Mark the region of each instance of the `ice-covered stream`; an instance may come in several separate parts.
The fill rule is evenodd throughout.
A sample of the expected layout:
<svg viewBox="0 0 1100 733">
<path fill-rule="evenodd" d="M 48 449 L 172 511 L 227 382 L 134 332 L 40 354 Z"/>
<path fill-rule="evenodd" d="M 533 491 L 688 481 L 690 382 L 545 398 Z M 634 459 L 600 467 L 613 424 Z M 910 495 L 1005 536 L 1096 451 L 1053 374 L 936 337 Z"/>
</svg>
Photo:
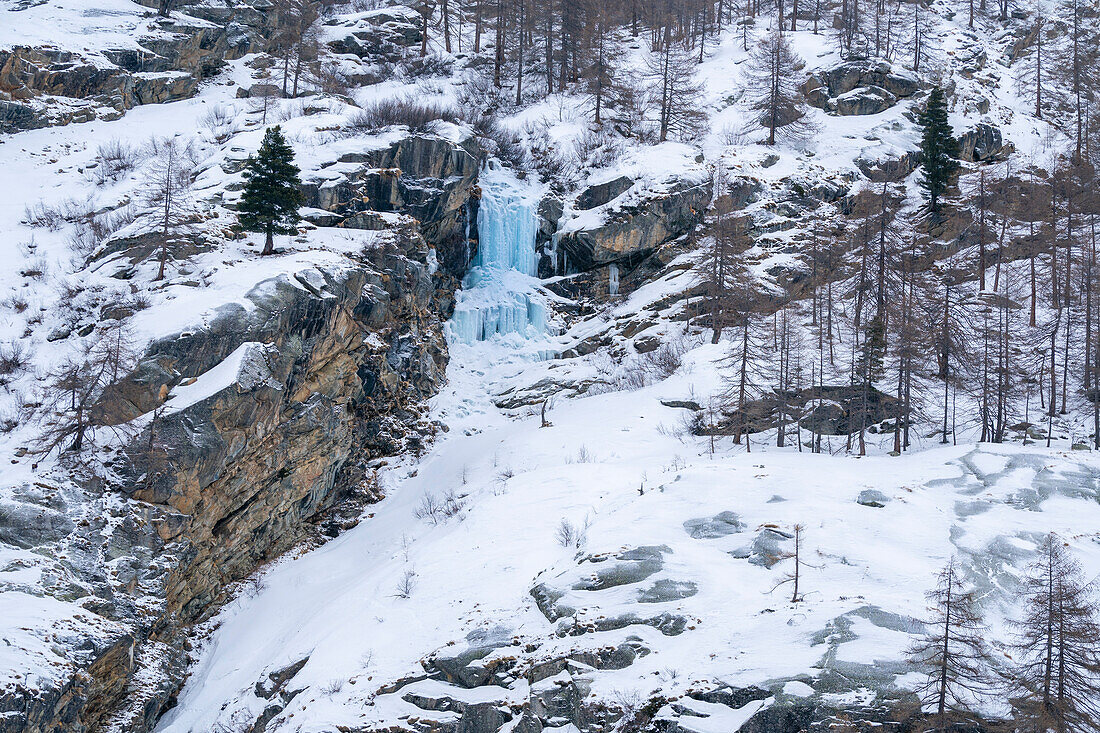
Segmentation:
<svg viewBox="0 0 1100 733">
<path fill-rule="evenodd" d="M 543 296 L 537 291 L 535 242 L 537 230 L 537 208 L 541 192 L 540 186 L 517 180 L 504 171 L 487 170 L 480 179 L 482 194 L 477 217 L 479 240 L 478 250 L 456 299 L 456 309 L 448 326 L 452 339 L 469 344 L 498 337 L 525 339 L 545 333 L 547 329 L 547 308 Z"/>
</svg>

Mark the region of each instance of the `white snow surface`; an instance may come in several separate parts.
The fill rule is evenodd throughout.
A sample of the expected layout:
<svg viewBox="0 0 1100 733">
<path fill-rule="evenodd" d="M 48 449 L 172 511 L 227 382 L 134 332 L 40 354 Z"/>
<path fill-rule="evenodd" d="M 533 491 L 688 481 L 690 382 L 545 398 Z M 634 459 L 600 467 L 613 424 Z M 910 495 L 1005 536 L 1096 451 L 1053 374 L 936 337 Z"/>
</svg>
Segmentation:
<svg viewBox="0 0 1100 733">
<path fill-rule="evenodd" d="M 293 684 L 308 687 L 277 718 L 290 731 L 323 731 L 338 726 L 394 724 L 402 714 L 426 714 L 394 694 L 378 694 L 379 686 L 418 672 L 421 660 L 481 629 L 540 646 L 535 656 L 616 645 L 632 635 L 653 651 L 626 669 L 594 674 L 591 696 L 608 699 L 624 690 L 676 696 L 701 679 L 746 686 L 787 679 L 781 690 L 792 697 L 810 694 L 813 680 L 828 669 L 874 669 L 903 685 L 914 683 L 901 660 L 925 610 L 924 593 L 947 558 L 958 555 L 981 590 L 995 639 L 1008 639 L 1003 619 L 1015 612 L 1017 567 L 1003 553 L 999 538 L 1010 538 L 1025 563 L 1043 532 L 1058 531 L 1093 575 L 1100 571 L 1100 548 L 1093 539 L 1100 522 L 1095 457 L 1014 446 L 948 446 L 894 458 L 815 455 L 754 445 L 752 453 L 720 449 L 712 456 L 702 442 L 676 435 L 682 411 L 660 402 L 713 389 L 712 347 L 700 347 L 676 376 L 645 389 L 561 402 L 548 414 L 553 426 L 542 429 L 539 416 L 512 418 L 491 407 L 485 389 L 534 364 L 517 348 L 489 342 L 454 346 L 447 390 L 435 400 L 434 411 L 451 429 L 421 461 L 393 465 L 383 476 L 388 496 L 356 528 L 318 550 L 275 563 L 263 573 L 258 593 L 237 599 L 221 613 L 178 702 L 157 728 L 163 733 L 207 730 L 241 710 L 257 716 L 266 704 L 252 690 L 269 672 L 309 656 Z M 668 637 L 646 624 L 560 639 L 529 595 L 535 583 L 586 577 L 581 556 L 661 545 L 668 549 L 662 571 L 643 582 L 597 591 L 580 591 L 579 618 L 592 620 L 620 614 L 665 611 L 687 618 L 684 634 Z M 790 603 L 790 585 L 776 586 L 790 569 L 790 559 L 767 568 L 736 557 L 766 527 L 788 532 L 797 522 L 805 526 L 804 602 Z M 690 700 L 704 717 L 685 721 L 697 733 L 735 730 L 767 700 L 738 711 Z M 744 529 L 724 537 L 694 539 L 683 523 L 728 511 L 736 512 Z M 458 514 L 435 525 L 415 515 L 424 495 L 453 491 L 465 506 Z M 656 604 L 639 604 L 636 594 L 660 578 L 696 584 L 697 595 Z M 522 679 L 509 688 L 445 689 L 446 694 L 506 701 L 529 694 Z M 554 539 L 562 520 L 589 526 L 586 545 L 577 552 Z M 883 509 L 859 505 L 855 498 L 870 487 L 891 498 Z M 398 587 L 407 571 L 416 574 L 411 598 L 399 598 Z M 1008 465 L 1032 466 L 1032 481 L 1020 482 Z M 1075 476 L 1060 478 L 1063 468 L 1092 475 L 1087 487 Z M 833 636 L 841 616 L 850 636 Z M 1044 481 L 1049 489 L 1025 495 Z"/>
<path fill-rule="evenodd" d="M 1092 454 L 1028 446 L 939 446 L 918 439 L 918 451 L 893 459 L 873 444 L 868 458 L 801 453 L 754 444 L 751 454 L 723 442 L 715 452 L 683 431 L 685 410 L 663 406 L 662 400 L 701 399 L 717 392 L 720 346 L 705 346 L 693 332 L 683 367 L 668 380 L 639 389 L 555 401 L 544 429 L 539 416 L 496 408 L 494 400 L 552 378 L 575 384 L 605 381 L 616 368 L 605 354 L 574 360 L 545 360 L 693 284 L 685 255 L 658 278 L 559 335 L 452 344 L 447 388 L 433 403 L 434 416 L 449 429 L 420 461 L 398 460 L 381 475 L 388 496 L 354 529 L 313 552 L 285 557 L 264 570 L 254 592 L 237 597 L 212 623 L 187 685 L 158 730 L 203 733 L 247 710 L 253 720 L 268 703 L 253 693 L 268 672 L 309 656 L 293 683 L 306 688 L 277 718 L 283 730 L 329 731 L 338 725 L 384 724 L 425 712 L 378 688 L 422 669 L 420 660 L 484 629 L 538 646 L 535 657 L 619 644 L 632 635 L 653 651 L 625 669 L 594 674 L 591 695 L 607 700 L 621 693 L 680 695 L 696 681 L 776 685 L 781 695 L 804 696 L 828 669 L 874 666 L 898 685 L 913 685 L 919 677 L 898 664 L 924 610 L 923 594 L 948 556 L 957 555 L 981 594 L 997 643 L 1010 638 L 1004 620 L 1018 612 L 1017 582 L 1043 532 L 1059 531 L 1092 578 L 1100 572 L 1100 458 Z M 52 332 L 78 325 L 62 289 L 75 282 L 102 296 L 134 293 L 113 276 L 114 258 L 84 266 L 70 242 L 73 227 L 35 230 L 23 222 L 27 206 L 85 201 L 92 210 L 140 204 L 141 170 L 98 188 L 91 184 L 96 147 L 119 139 L 141 145 L 151 134 L 195 141 L 198 148 L 197 198 L 211 213 L 204 230 L 215 243 L 154 287 L 148 262 L 136 278 L 149 302 L 132 319 L 141 343 L 199 326 L 219 304 L 238 303 L 263 280 L 348 266 L 347 254 L 372 245 L 377 233 L 319 228 L 287 241 L 278 257 L 256 259 L 257 240 L 224 236 L 239 174 L 226 172 L 257 148 L 263 130 L 256 110 L 234 97 L 234 85 L 256 82 L 245 58 L 232 62 L 193 99 L 132 109 L 122 119 L 26 132 L 0 140 L 0 190 L 17 194 L 0 197 L 3 308 L 0 339 L 31 345 L 34 369 L 4 391 L 0 416 L 8 416 L 41 375 L 83 343 L 79 337 L 47 340 Z M 642 181 L 617 201 L 587 212 L 567 212 L 565 227 L 596 226 L 604 215 L 677 177 L 705 176 L 713 166 L 760 180 L 765 191 L 752 213 L 768 217 L 769 196 L 795 181 L 852 180 L 858 158 L 896 155 L 916 147 L 908 100 L 878 115 L 840 118 L 810 111 L 819 131 L 808 143 L 767 148 L 752 137 L 730 142 L 745 126 L 746 106 L 737 92 L 746 55 L 735 32 L 725 33 L 699 69 L 712 128 L 698 149 L 678 143 L 632 147 L 585 179 L 594 185 L 626 174 Z M 74 629 L 108 638 L 120 629 L 76 604 L 22 592 L 38 582 L 43 559 L 32 551 L 3 546 L 0 560 L 0 687 L 30 686 L 72 671 L 56 643 Z M 104 49 L 133 48 L 139 35 L 156 32 L 148 8 L 126 0 L 51 0 L 17 11 L 15 0 L 0 0 L 0 48 L 47 43 L 97 64 Z M 643 546 L 668 546 L 660 573 L 639 583 L 596 592 L 575 590 L 581 619 L 663 610 L 688 620 L 681 636 L 666 636 L 646 624 L 561 639 L 530 597 L 532 585 L 586 576 L 585 558 Z M 322 98 L 307 117 L 301 101 L 276 104 L 306 180 L 335 180 L 342 155 L 389 145 L 405 133 L 394 128 L 372 136 L 339 137 L 329 131 L 354 111 L 343 101 Z M 1060 134 L 1027 115 L 1007 69 L 989 84 L 952 73 L 959 100 L 989 97 L 989 114 L 1026 161 L 1040 162 Z M 802 579 L 803 603 L 789 603 L 788 559 L 768 569 L 738 556 L 767 528 L 787 531 L 803 523 L 812 566 Z M 544 124 L 557 144 L 572 147 L 586 130 L 583 98 L 558 94 L 505 120 L 514 129 Z M 247 344 L 193 383 L 175 388 L 169 405 L 178 410 L 234 383 L 258 345 Z M 50 468 L 15 456 L 34 428 L 22 425 L 0 439 L 5 464 L 3 488 L 40 479 Z M 778 227 L 748 252 L 764 284 L 769 268 L 798 261 L 788 250 L 805 232 Z M 996 55 L 1001 41 L 930 14 L 930 33 L 948 57 L 976 43 Z M 735 729 L 767 700 L 736 711 L 691 701 L 697 733 Z M 810 72 L 839 61 L 830 39 L 804 29 L 788 35 Z M 463 691 L 432 680 L 416 683 L 418 692 L 505 702 L 525 699 L 526 686 Z M 740 516 L 741 532 L 709 539 L 692 539 L 683 523 L 729 511 Z M 660 578 L 696 584 L 697 594 L 664 603 L 639 604 L 636 594 Z M 415 516 L 425 494 L 460 496 L 462 511 L 436 524 Z M 395 79 L 355 92 L 357 101 L 426 92 L 408 80 Z M 214 141 L 199 121 L 214 108 L 230 111 L 237 127 L 227 141 Z M 583 549 L 564 548 L 554 538 L 562 521 L 589 528 Z M 872 487 L 891 498 L 882 509 L 856 504 L 858 492 Z M 529 280 L 508 285 L 553 305 L 553 295 Z M 981 117 L 960 104 L 951 117 L 958 132 Z M 665 311 L 645 334 L 674 335 Z M 416 574 L 410 598 L 397 597 L 406 573 Z M 453 99 L 451 82 L 443 81 L 431 97 Z M 436 133 L 458 140 L 461 128 L 438 124 Z M 40 264 L 49 272 L 43 281 L 22 273 Z M 123 235 L 149 227 L 141 217 Z"/>
</svg>

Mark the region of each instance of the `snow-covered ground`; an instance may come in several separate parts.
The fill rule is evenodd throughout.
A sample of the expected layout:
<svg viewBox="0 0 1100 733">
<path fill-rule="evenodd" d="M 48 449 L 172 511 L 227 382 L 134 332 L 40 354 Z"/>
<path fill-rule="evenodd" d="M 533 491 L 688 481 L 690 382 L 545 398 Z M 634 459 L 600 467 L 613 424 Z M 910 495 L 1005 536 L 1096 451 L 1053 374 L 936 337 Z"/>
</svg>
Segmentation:
<svg viewBox="0 0 1100 733">
<path fill-rule="evenodd" d="M 1094 577 L 1099 571 L 1100 461 L 1087 454 L 1011 446 L 946 446 L 900 457 L 855 458 L 754 446 L 750 453 L 684 436 L 682 410 L 661 403 L 714 389 L 713 347 L 697 348 L 674 378 L 647 388 L 560 402 L 547 415 L 553 426 L 542 428 L 540 416 L 510 418 L 492 407 L 486 391 L 529 365 L 521 350 L 486 343 L 454 346 L 447 390 L 435 400 L 434 411 L 451 429 L 420 462 L 399 462 L 383 472 L 387 496 L 358 527 L 318 550 L 278 562 L 216 619 L 178 703 L 158 728 L 166 733 L 207 730 L 246 709 L 253 720 L 268 703 L 253 691 L 268 673 L 309 657 L 292 686 L 305 688 L 277 718 L 288 730 L 323 731 L 339 726 L 397 724 L 402 716 L 428 714 L 401 698 L 411 691 L 429 693 L 430 682 L 384 695 L 378 688 L 421 671 L 420 660 L 482 631 L 510 639 L 501 656 L 533 643 L 532 660 L 568 650 L 615 646 L 632 637 L 652 651 L 624 669 L 595 674 L 592 698 L 610 700 L 625 692 L 675 697 L 702 679 L 744 686 L 798 678 L 813 686 L 830 673 L 911 686 L 918 679 L 902 663 L 911 633 L 917 632 L 934 574 L 952 555 L 959 557 L 982 596 L 995 643 L 1011 640 L 1002 620 L 1015 612 L 1019 577 L 1043 532 L 1058 531 Z M 655 573 L 588 591 L 600 560 L 636 548 L 660 548 Z M 805 527 L 800 603 L 790 603 L 791 585 L 781 584 L 794 560 L 783 559 L 795 524 Z M 536 585 L 562 589 L 576 616 L 551 624 L 530 595 Z M 523 700 L 532 693 L 521 678 L 509 689 L 449 691 L 460 699 Z M 419 515 L 425 497 L 454 495 L 463 508 L 437 522 Z M 637 624 L 574 636 L 569 628 L 633 613 Z M 669 636 L 643 621 L 663 612 L 685 620 L 683 633 Z M 564 547 L 557 539 L 563 520 L 587 535 L 579 547 Z M 402 597 L 407 573 L 415 573 L 408 598 Z M 674 599 L 650 603 L 672 588 Z"/>
<path fill-rule="evenodd" d="M 574 649 L 638 644 L 649 651 L 625 668 L 593 676 L 592 699 L 680 695 L 699 680 L 745 685 L 778 681 L 785 694 L 860 694 L 820 683 L 832 670 L 869 686 L 916 681 L 901 661 L 937 568 L 956 554 L 979 589 L 997 642 L 1009 640 L 1004 619 L 1016 613 L 1018 580 L 1043 532 L 1060 532 L 1092 577 L 1100 572 L 1100 459 L 1090 453 L 1025 446 L 937 446 L 938 437 L 917 439 L 920 452 L 889 458 L 878 445 L 864 459 L 770 448 L 758 439 L 751 452 L 688 435 L 688 411 L 661 401 L 706 401 L 720 387 L 716 366 L 725 346 L 702 345 L 702 334 L 671 319 L 681 308 L 655 309 L 647 335 L 684 333 L 689 352 L 672 378 L 633 391 L 611 391 L 634 363 L 616 364 L 605 351 L 583 359 L 546 359 L 694 284 L 685 254 L 656 279 L 559 335 L 552 296 L 530 278 L 530 264 L 495 281 L 510 298 L 520 292 L 530 321 L 508 337 L 483 344 L 454 339 L 446 391 L 434 400 L 433 415 L 448 429 L 423 458 L 398 460 L 379 476 L 388 496 L 354 529 L 316 551 L 275 562 L 211 623 L 188 684 L 160 730 L 182 733 L 259 715 L 269 703 L 254 691 L 270 672 L 309 656 L 293 683 L 306 688 L 278 716 L 287 729 L 309 731 L 392 722 L 426 712 L 381 687 L 421 670 L 421 659 L 479 634 L 516 640 L 528 662 Z M 234 92 L 258 80 L 243 58 L 233 62 L 192 100 L 134 108 L 119 120 L 30 131 L 0 141 L 0 244 L 1 341 L 25 343 L 31 365 L 1 395 L 0 417 L 9 417 L 51 367 L 84 344 L 80 332 L 112 298 L 141 304 L 132 320 L 138 345 L 200 323 L 212 307 L 241 300 L 253 283 L 319 266 L 340 267 L 346 253 L 368 246 L 375 233 L 319 228 L 282 243 L 281 257 L 256 259 L 256 239 L 231 239 L 225 229 L 241 160 L 257 147 L 265 122 L 281 121 L 308 181 L 338 180 L 341 155 L 389 145 L 405 131 L 355 137 L 333 133 L 355 110 L 336 98 L 280 103 L 266 113 Z M 722 169 L 759 180 L 765 193 L 747 211 L 765 220 L 792 181 L 858 181 L 857 159 L 898 156 L 917 144 L 908 100 L 876 115 L 842 118 L 811 110 L 818 132 L 807 142 L 769 149 L 744 134 L 747 109 L 739 87 L 747 54 L 732 30 L 710 49 L 699 70 L 711 130 L 698 145 L 624 143 L 616 158 L 582 180 L 600 184 L 623 174 L 655 183 L 672 174 Z M 197 150 L 196 198 L 210 215 L 202 228 L 213 244 L 153 286 L 154 262 L 143 263 L 133 280 L 118 280 L 113 259 L 87 265 L 73 243 L 73 221 L 52 229 L 28 225 L 28 212 L 39 204 L 90 212 L 141 206 L 141 166 L 114 181 L 94 186 L 96 150 L 119 139 L 140 146 L 153 135 L 193 142 Z M 103 49 L 130 48 L 135 34 L 154 32 L 147 9 L 125 0 L 60 0 L 16 11 L 13 0 L 0 0 L 0 44 L 49 43 L 96 60 Z M 978 48 L 999 60 L 1009 39 L 964 30 L 938 1 L 929 26 L 958 99 L 989 98 L 988 121 L 998 124 L 1024 161 L 1042 161 L 1057 133 L 1026 115 L 1008 68 L 995 61 L 976 78 L 953 73 L 953 58 Z M 73 604 L 9 590 L 0 597 L 6 645 L 0 648 L 0 682 L 16 684 L 66 667 L 43 630 L 96 625 L 105 637 L 117 629 Z M 587 133 L 585 96 L 560 93 L 507 114 L 501 124 L 523 136 L 538 131 L 568 151 Z M 771 230 L 745 255 L 765 288 L 772 267 L 797 264 L 806 229 L 796 226 Z M 16 453 L 36 429 L 26 422 L 0 438 L 5 487 L 36 481 L 53 466 Z M 359 104 L 390 95 L 454 100 L 458 78 L 421 81 L 397 78 L 353 92 Z M 3 588 L 31 587 L 40 581 L 35 552 L 5 547 L 0 557 Z M 811 72 L 840 61 L 829 38 L 805 28 L 788 36 Z M 521 679 L 508 688 L 460 692 L 433 680 L 415 683 L 419 692 L 518 702 L 534 693 Z M 808 558 L 798 603 L 789 603 L 790 531 L 803 524 Z M 748 713 L 684 702 L 705 715 L 697 733 L 733 730 Z M 226 383 L 229 361 L 172 397 L 176 408 Z M 597 561 L 657 568 L 633 583 L 605 584 Z M 537 398 L 514 410 L 497 407 L 503 396 L 547 394 L 561 392 L 542 425 Z M 551 622 L 530 592 L 539 585 L 562 593 L 550 606 L 576 611 Z M 459 301 L 490 308 L 500 292 L 469 288 Z M 640 622 L 576 635 L 574 630 L 631 615 Z M 959 132 L 981 117 L 962 105 L 951 114 Z M 592 226 L 603 211 L 576 214 L 565 227 Z M 202 122 L 213 109 L 230 120 L 217 132 Z M 641 44 L 623 63 L 628 73 L 643 68 Z M 585 539 L 562 546 L 563 521 Z M 451 507 L 425 518 L 426 498 Z M 459 127 L 440 124 L 435 132 L 457 140 Z M 537 203 L 535 193 L 519 197 L 530 211 Z M 140 217 L 122 236 L 148 226 Z M 552 312 L 532 315 L 532 301 Z"/>
</svg>

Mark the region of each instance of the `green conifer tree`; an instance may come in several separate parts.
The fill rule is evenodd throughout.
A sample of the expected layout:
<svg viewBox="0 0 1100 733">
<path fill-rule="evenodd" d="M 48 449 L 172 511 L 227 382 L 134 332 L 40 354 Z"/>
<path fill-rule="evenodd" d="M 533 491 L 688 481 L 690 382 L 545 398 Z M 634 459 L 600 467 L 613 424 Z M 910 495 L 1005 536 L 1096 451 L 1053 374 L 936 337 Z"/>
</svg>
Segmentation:
<svg viewBox="0 0 1100 733">
<path fill-rule="evenodd" d="M 298 208 L 303 201 L 300 189 L 299 168 L 293 164 L 293 151 L 282 134 L 279 126 L 273 126 L 267 130 L 257 155 L 249 157 L 243 174 L 246 183 L 239 205 L 239 227 L 246 231 L 261 232 L 266 235 L 265 245 L 261 255 L 268 255 L 274 252 L 273 238 L 275 234 L 292 234 L 296 232 L 295 224 L 299 221 Z"/>
<path fill-rule="evenodd" d="M 937 86 L 931 90 L 925 109 L 918 114 L 918 124 L 922 130 L 921 152 L 924 175 L 920 182 L 921 186 L 927 190 L 931 212 L 938 211 L 940 198 L 944 192 L 951 178 L 958 170 L 959 145 L 948 120 L 946 102 L 943 91 Z"/>
</svg>

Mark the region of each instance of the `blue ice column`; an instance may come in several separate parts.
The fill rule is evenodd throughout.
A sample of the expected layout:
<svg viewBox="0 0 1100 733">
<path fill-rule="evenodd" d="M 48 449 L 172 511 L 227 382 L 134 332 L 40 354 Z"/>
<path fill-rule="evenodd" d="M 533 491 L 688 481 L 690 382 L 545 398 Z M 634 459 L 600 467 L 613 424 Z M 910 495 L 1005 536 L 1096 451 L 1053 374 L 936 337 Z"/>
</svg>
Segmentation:
<svg viewBox="0 0 1100 733">
<path fill-rule="evenodd" d="M 546 307 L 535 291 L 532 280 L 538 270 L 535 244 L 537 229 L 537 214 L 531 197 L 508 186 L 485 185 L 478 211 L 479 248 L 463 284 L 450 325 L 453 337 L 465 343 L 487 340 L 497 335 L 516 333 L 525 337 L 545 332 L 547 324 Z"/>
</svg>

